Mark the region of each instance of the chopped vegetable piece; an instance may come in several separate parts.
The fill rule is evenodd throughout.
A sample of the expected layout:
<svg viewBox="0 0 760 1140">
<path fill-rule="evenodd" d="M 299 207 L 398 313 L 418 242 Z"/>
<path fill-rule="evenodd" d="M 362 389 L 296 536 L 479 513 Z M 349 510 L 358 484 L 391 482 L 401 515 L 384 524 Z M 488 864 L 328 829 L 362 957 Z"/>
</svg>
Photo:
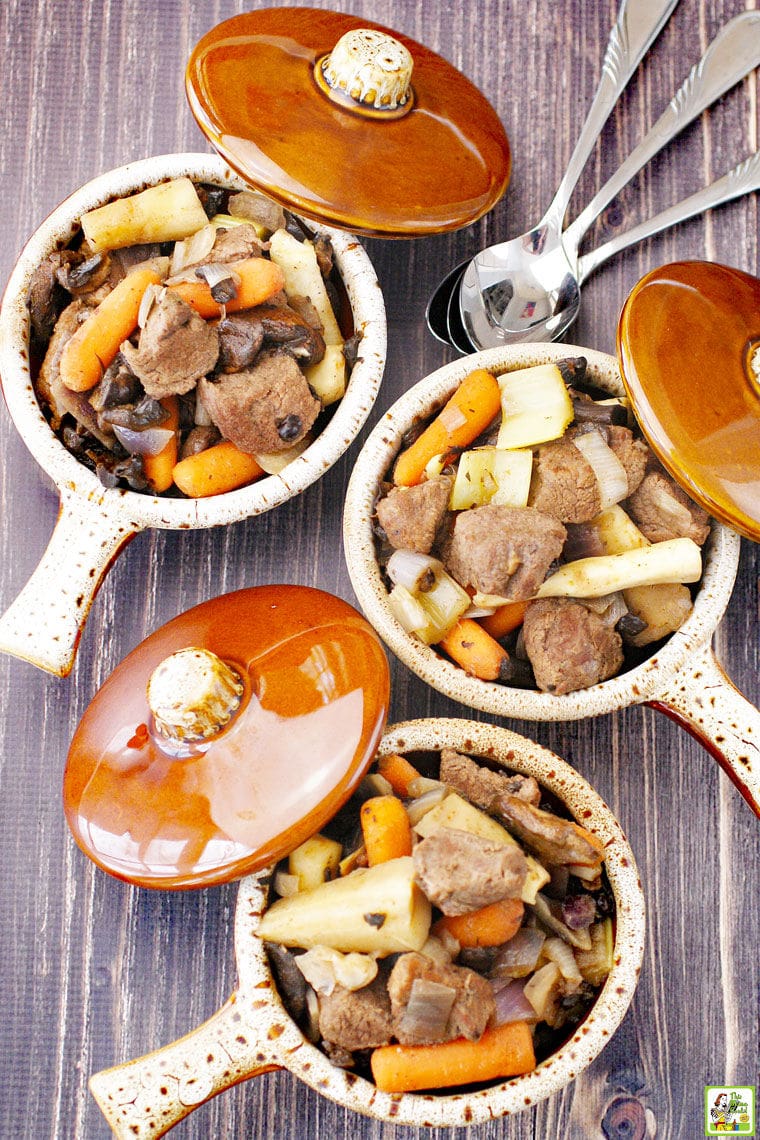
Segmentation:
<svg viewBox="0 0 760 1140">
<path fill-rule="evenodd" d="M 509 653 L 476 621 L 469 618 L 461 618 L 439 643 L 441 648 L 470 675 L 488 681 L 509 681 L 511 674 Z"/>
<path fill-rule="evenodd" d="M 459 459 L 449 504 L 450 510 L 462 510 L 492 502 L 515 507 L 527 506 L 533 463 L 532 453 L 528 450 L 510 451 L 493 447 L 481 447 L 463 452 Z"/>
<path fill-rule="evenodd" d="M 440 561 L 432 558 L 428 555 L 409 550 L 397 549 L 391 556 L 386 567 L 386 571 L 391 581 L 395 584 L 401 584 L 414 594 L 424 592 L 435 582 L 435 574 L 443 568 Z"/>
<path fill-rule="evenodd" d="M 404 757 L 397 753 L 393 753 L 379 758 L 377 764 L 379 773 L 387 779 L 396 794 L 402 798 L 410 798 L 409 785 L 413 780 L 419 779 L 420 772 Z"/>
<path fill-rule="evenodd" d="M 369 955 L 353 952 L 345 954 L 325 946 L 317 946 L 294 958 L 295 964 L 309 984 L 317 993 L 332 994 L 337 984 L 350 991 L 361 989 L 372 982 L 378 974 L 377 960 Z"/>
<path fill-rule="evenodd" d="M 227 268 L 241 280 L 236 295 L 223 305 L 214 300 L 210 287 L 205 281 L 198 278 L 168 285 L 169 290 L 176 293 L 202 317 L 206 319 L 220 317 L 225 312 L 235 312 L 261 305 L 285 286 L 281 269 L 274 262 L 262 257 L 251 257 L 230 264 Z"/>
<path fill-rule="evenodd" d="M 511 939 L 519 930 L 524 914 L 524 905 L 521 899 L 506 898 L 466 914 L 460 915 L 444 915 L 433 927 L 433 934 L 437 935 L 439 931 L 444 929 L 456 939 L 464 947 L 481 947 L 499 946 Z"/>
<path fill-rule="evenodd" d="M 376 1085 L 382 1091 L 392 1093 L 450 1087 L 455 1085 L 499 1079 L 531 1072 L 536 1063 L 530 1026 L 523 1021 L 487 1029 L 477 1042 L 462 1038 L 429 1046 L 419 1045 L 410 1046 L 390 1045 L 374 1050 L 371 1057 L 371 1068 Z"/>
<path fill-rule="evenodd" d="M 536 927 L 522 927 L 500 950 L 491 968 L 491 976 L 495 978 L 524 978 L 535 970 L 546 936 Z"/>
<path fill-rule="evenodd" d="M 452 828 L 467 831 L 482 838 L 506 845 L 510 845 L 516 842 L 505 828 L 489 815 L 475 807 L 456 792 L 452 792 L 438 807 L 432 809 L 414 826 L 414 831 L 424 839 L 443 827 Z"/>
<path fill-rule="evenodd" d="M 429 642 L 429 637 L 433 635 L 425 632 L 430 630 L 430 622 L 429 617 L 418 596 L 401 584 L 396 584 L 388 596 L 389 607 L 393 615 L 406 632 L 412 634 L 418 634 L 421 640 Z"/>
<path fill-rule="evenodd" d="M 162 421 L 162 427 L 171 431 L 171 435 L 161 450 L 154 454 L 144 454 L 143 459 L 143 472 L 153 493 L 160 493 L 169 489 L 174 481 L 173 474 L 177 463 L 179 420 L 179 404 L 176 396 L 169 396 L 159 401 L 168 414 L 168 418 Z"/>
<path fill-rule="evenodd" d="M 283 277 L 283 286 L 290 296 L 305 296 L 310 298 L 322 323 L 325 345 L 343 345 L 343 339 L 318 265 L 314 244 L 310 241 L 299 241 L 283 228 L 275 230 L 270 239 L 270 255 L 272 263 L 280 267 Z"/>
<path fill-rule="evenodd" d="M 289 855 L 288 865 L 290 874 L 297 877 L 300 892 L 314 889 L 335 876 L 337 873 L 342 853 L 341 844 L 318 833 L 306 840 Z"/>
<path fill-rule="evenodd" d="M 556 364 L 545 364 L 504 374 L 498 377 L 501 393 L 502 423 L 497 440 L 497 447 L 511 449 L 530 447 L 560 437 L 574 418 L 573 405 L 560 369 Z"/>
<path fill-rule="evenodd" d="M 576 436 L 573 441 L 575 447 L 580 451 L 594 472 L 600 492 L 602 510 L 619 502 L 628 496 L 628 478 L 625 468 L 614 452 L 603 439 L 600 433 L 595 430 Z"/>
<path fill-rule="evenodd" d="M 205 226 L 208 220 L 193 183 L 189 178 L 183 177 L 156 185 L 131 196 L 117 199 L 82 215 L 81 222 L 85 237 L 94 251 L 108 250 L 146 243 L 174 241 L 185 238 Z"/>
<path fill-rule="evenodd" d="M 594 924 L 589 931 L 591 944 L 589 949 L 576 949 L 575 954 L 576 961 L 584 980 L 595 986 L 601 985 L 613 967 L 614 955 L 614 932 L 612 920 L 606 917 L 602 922 Z"/>
<path fill-rule="evenodd" d="M 644 627 L 640 632 L 624 638 L 628 643 L 638 647 L 643 647 L 663 638 L 681 627 L 693 610 L 692 598 L 687 586 L 675 583 L 662 583 L 655 585 L 647 585 L 632 587 L 623 591 L 623 596 L 628 612 L 639 619 L 644 623 Z"/>
<path fill-rule="evenodd" d="M 497 640 L 504 637 L 522 624 L 527 606 L 527 601 L 505 603 L 497 607 L 491 615 L 480 619 L 480 623 L 484 630 Z"/>
<path fill-rule="evenodd" d="M 701 549 L 691 538 L 676 538 L 611 555 L 587 558 L 563 565 L 540 586 L 537 592 L 537 597 L 595 597 L 636 586 L 670 582 L 697 582 L 702 575 Z"/>
<path fill-rule="evenodd" d="M 637 549 L 650 545 L 649 541 L 643 534 L 622 507 L 613 504 L 592 520 L 592 524 L 596 529 L 604 551 L 608 555 L 615 555 L 631 549 Z"/>
<path fill-rule="evenodd" d="M 452 449 L 466 447 L 488 426 L 499 412 L 500 404 L 499 386 L 493 375 L 485 370 L 479 369 L 467 375 L 443 409 L 411 446 L 399 456 L 394 469 L 393 480 L 397 485 L 406 486 L 415 485 L 421 481 L 426 465 L 434 456 Z"/>
<path fill-rule="evenodd" d="M 369 867 L 412 854 L 412 834 L 408 816 L 401 800 L 394 795 L 377 796 L 364 802 L 360 811 L 360 820 Z"/>
<path fill-rule="evenodd" d="M 278 900 L 264 913 L 258 932 L 262 940 L 306 948 L 324 944 L 345 952 L 377 953 L 382 956 L 398 952 L 421 949 L 430 933 L 431 905 L 414 881 L 414 865 L 410 856 L 360 869 L 291 898 Z"/>
<path fill-rule="evenodd" d="M 242 451 L 229 441 L 224 441 L 179 461 L 173 469 L 174 484 L 186 495 L 195 498 L 205 497 L 236 489 L 254 481 L 265 473 L 254 457 Z"/>
<path fill-rule="evenodd" d="M 116 356 L 122 343 L 135 329 L 143 295 L 148 287 L 160 283 L 160 277 L 153 269 L 138 267 L 121 280 L 93 311 L 91 316 L 79 326 L 64 347 L 60 360 L 60 374 L 63 384 L 72 391 L 81 392 L 88 391 L 96 385 Z"/>
<path fill-rule="evenodd" d="M 328 406 L 342 398 L 346 390 L 346 363 L 342 344 L 326 344 L 323 358 L 318 362 L 306 368 L 305 372 L 306 378 L 313 392 L 321 401 L 324 407 Z"/>
<path fill-rule="evenodd" d="M 539 1020 L 546 1021 L 548 1025 L 553 1025 L 557 1017 L 560 1001 L 564 993 L 564 981 L 560 970 L 555 962 L 548 962 L 537 971 L 532 976 L 525 984 L 523 990 L 524 996 L 532 1005 Z"/>
</svg>

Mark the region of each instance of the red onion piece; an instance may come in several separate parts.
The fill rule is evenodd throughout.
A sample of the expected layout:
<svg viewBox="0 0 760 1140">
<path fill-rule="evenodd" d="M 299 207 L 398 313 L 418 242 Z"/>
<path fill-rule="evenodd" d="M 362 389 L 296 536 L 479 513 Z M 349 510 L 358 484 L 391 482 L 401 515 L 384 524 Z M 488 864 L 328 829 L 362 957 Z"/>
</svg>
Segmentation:
<svg viewBox="0 0 760 1140">
<path fill-rule="evenodd" d="M 537 1022 L 537 1016 L 533 1007 L 524 995 L 523 990 L 524 983 L 517 981 L 505 981 L 501 979 L 493 979 L 491 983 L 494 993 L 496 1010 L 492 1025 L 500 1025 L 520 1021 Z"/>
<path fill-rule="evenodd" d="M 131 454 L 148 455 L 152 456 L 160 453 L 168 443 L 174 434 L 173 430 L 162 428 L 151 428 L 139 431 L 119 426 L 114 426 L 114 432 L 120 442 Z"/>
</svg>

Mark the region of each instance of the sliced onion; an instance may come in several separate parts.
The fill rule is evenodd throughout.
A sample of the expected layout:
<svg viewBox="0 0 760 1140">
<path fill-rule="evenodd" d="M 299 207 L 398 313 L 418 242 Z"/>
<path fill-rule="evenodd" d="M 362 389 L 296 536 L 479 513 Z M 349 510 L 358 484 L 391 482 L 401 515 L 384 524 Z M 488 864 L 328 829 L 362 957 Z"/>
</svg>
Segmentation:
<svg viewBox="0 0 760 1140">
<path fill-rule="evenodd" d="M 445 1039 L 447 1025 L 456 996 L 456 990 L 452 987 L 422 978 L 416 978 L 412 985 L 408 1002 L 399 1026 L 399 1039 L 404 1040 L 425 1043 L 437 1042 Z"/>
<path fill-rule="evenodd" d="M 197 267 L 195 275 L 206 282 L 214 300 L 221 304 L 237 297 L 241 283 L 240 276 L 231 269 L 228 265 L 214 262 L 209 262 Z"/>
<path fill-rule="evenodd" d="M 317 992 L 327 995 L 331 994 L 337 984 L 349 990 L 360 989 L 372 982 L 376 976 L 378 970 L 377 961 L 369 955 L 353 952 L 345 954 L 325 946 L 316 946 L 294 960 L 306 980 Z"/>
<path fill-rule="evenodd" d="M 279 896 L 285 898 L 294 896 L 299 893 L 299 885 L 300 881 L 298 875 L 292 875 L 282 871 L 278 871 L 274 878 L 274 889 Z"/>
<path fill-rule="evenodd" d="M 524 995 L 524 988 L 523 983 L 516 981 L 506 981 L 493 979 L 491 983 L 494 992 L 495 1008 L 495 1013 L 492 1024 L 496 1026 L 520 1021 L 524 1021 L 533 1023 L 537 1021 L 537 1016 L 533 1007 Z"/>
<path fill-rule="evenodd" d="M 132 429 L 114 425 L 113 431 L 122 445 L 133 455 L 154 456 L 159 454 L 167 445 L 175 433 L 171 430 L 159 427 L 146 429 L 142 431 L 136 431 Z"/>
<path fill-rule="evenodd" d="M 206 427 L 211 426 L 213 422 L 204 403 L 199 389 L 196 387 L 194 421 L 197 426 Z"/>
<path fill-rule="evenodd" d="M 175 275 L 181 272 L 186 266 L 201 262 L 208 257 L 214 245 L 216 237 L 216 229 L 213 225 L 208 224 L 186 239 L 175 243 L 170 266 L 170 274 Z"/>
<path fill-rule="evenodd" d="M 462 614 L 463 618 L 477 619 L 490 616 L 495 612 L 496 607 L 487 607 L 472 605 Z"/>
<path fill-rule="evenodd" d="M 407 814 L 412 828 L 422 819 L 425 814 L 442 803 L 448 794 L 448 789 L 444 784 L 439 787 L 428 791 L 412 800 L 407 806 Z"/>
<path fill-rule="evenodd" d="M 446 431 L 451 436 L 456 430 L 467 423 L 467 418 L 460 408 L 453 404 L 447 404 L 441 412 L 438 417 L 440 424 Z"/>
<path fill-rule="evenodd" d="M 408 788 L 409 797 L 413 799 L 417 798 L 429 792 L 441 789 L 447 791 L 447 785 L 441 781 L 422 776 L 419 776 L 409 781 Z"/>
<path fill-rule="evenodd" d="M 391 555 L 386 568 L 389 577 L 393 583 L 401 585 L 414 594 L 424 589 L 426 583 L 442 569 L 442 564 L 437 560 L 429 556 L 411 551 L 398 549 Z"/>
<path fill-rule="evenodd" d="M 491 972 L 493 977 L 505 979 L 525 977 L 535 969 L 545 940 L 545 934 L 535 927 L 522 927 L 500 950 L 493 964 Z"/>
<path fill-rule="evenodd" d="M 605 442 L 599 432 L 592 430 L 574 438 L 573 443 L 593 469 L 599 488 L 601 499 L 601 509 L 605 510 L 628 496 L 628 481 L 625 469 L 613 451 Z"/>
<path fill-rule="evenodd" d="M 570 986 L 577 989 L 581 984 L 583 980 L 571 947 L 562 939 L 557 936 L 546 940 L 543 949 L 545 957 L 556 963 L 563 977 Z"/>
<path fill-rule="evenodd" d="M 153 305 L 159 302 L 165 293 L 165 288 L 157 284 L 152 284 L 147 286 L 143 294 L 138 311 L 137 323 L 140 328 L 144 328 Z"/>
</svg>

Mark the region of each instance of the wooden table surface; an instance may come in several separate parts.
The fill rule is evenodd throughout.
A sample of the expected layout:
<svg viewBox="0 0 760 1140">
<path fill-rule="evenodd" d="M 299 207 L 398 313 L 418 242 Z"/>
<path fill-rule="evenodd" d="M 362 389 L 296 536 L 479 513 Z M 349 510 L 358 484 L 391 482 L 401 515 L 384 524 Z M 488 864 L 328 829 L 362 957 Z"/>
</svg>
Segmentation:
<svg viewBox="0 0 760 1140">
<path fill-rule="evenodd" d="M 173 894 L 134 889 L 97 871 L 73 844 L 64 822 L 59 791 L 70 735 L 99 684 L 145 635 L 185 608 L 224 591 L 266 582 L 294 582 L 321 587 L 353 600 L 339 539 L 344 488 L 366 430 L 340 463 L 296 501 L 225 530 L 142 533 L 117 560 L 95 602 L 74 670 L 62 681 L 8 656 L 0 656 L 2 876 L 0 880 L 0 1136 L 96 1140 L 110 1134 L 86 1086 L 90 1073 L 156 1048 L 196 1026 L 222 1004 L 236 982 L 231 937 L 236 886 Z M 619 816 L 639 863 L 648 903 L 648 934 L 641 983 L 623 1026 L 592 1067 L 565 1091 L 518 1117 L 470 1129 L 472 1140 L 548 1137 L 690 1140 L 701 1135 L 704 1084 L 758 1084 L 760 945 L 758 822 L 706 752 L 674 723 L 647 708 L 635 707 L 585 723 L 511 725 L 565 756 L 593 783 Z M 146 155 L 207 148 L 184 99 L 182 69 L 193 45 L 213 24 L 249 6 L 223 0 L 3 0 L 0 4 L 0 178 L 4 236 L 0 248 L 0 282 L 4 283 L 26 238 L 55 205 L 77 186 L 109 168 Z M 396 243 L 366 241 L 387 300 L 389 344 L 386 378 L 370 425 L 404 389 L 454 356 L 430 336 L 423 321 L 427 297 L 447 269 L 493 240 L 519 234 L 541 215 L 560 180 L 593 91 L 616 8 L 615 0 L 451 1 L 334 2 L 421 40 L 460 67 L 492 100 L 513 143 L 514 175 L 507 195 L 486 219 L 458 234 Z M 590 237 L 596 243 L 700 187 L 758 148 L 757 80 L 751 77 L 696 122 L 610 206 Z M 752 195 L 615 258 L 585 285 L 582 310 L 569 340 L 613 352 L 617 316 L 628 291 L 647 269 L 678 258 L 706 258 L 758 272 L 757 199 Z M 579 208 L 640 139 L 719 27 L 753 0 L 682 0 L 609 121 L 580 182 L 574 204 Z M 330 1137 L 407 1140 L 418 1131 L 374 1122 L 336 1107 L 284 1073 L 272 1073 L 227 1092 L 176 1126 L 177 1138 Z M 18 436 L 3 405 L 0 409 L 1 607 L 9 605 L 35 566 L 53 529 L 58 497 Z M 757 705 L 760 547 L 745 542 L 734 596 L 715 639 L 717 655 L 742 691 Z M 392 720 L 429 715 L 469 715 L 393 662 Z"/>
</svg>

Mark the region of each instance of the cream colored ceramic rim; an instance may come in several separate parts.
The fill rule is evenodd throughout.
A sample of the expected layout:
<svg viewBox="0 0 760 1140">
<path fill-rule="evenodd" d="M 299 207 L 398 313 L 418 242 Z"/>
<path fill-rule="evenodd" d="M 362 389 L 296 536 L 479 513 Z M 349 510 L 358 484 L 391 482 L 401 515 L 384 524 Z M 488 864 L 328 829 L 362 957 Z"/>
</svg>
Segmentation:
<svg viewBox="0 0 760 1140">
<path fill-rule="evenodd" d="M 334 246 L 336 264 L 346 287 L 357 330 L 363 334 L 359 357 L 344 395 L 327 427 L 309 448 L 280 474 L 267 477 L 248 487 L 203 500 L 173 500 L 114 489 L 104 489 L 96 475 L 79 463 L 65 448 L 50 429 L 38 405 L 32 387 L 29 364 L 29 317 L 26 304 L 29 282 L 36 266 L 52 251 L 67 244 L 76 230 L 77 219 L 87 210 L 160 181 L 181 176 L 242 188 L 246 186 L 218 155 L 188 153 L 150 157 L 107 172 L 75 191 L 43 222 L 27 243 L 8 282 L 0 314 L 0 368 L 5 398 L 12 417 L 30 452 L 59 488 L 69 488 L 88 500 L 102 502 L 107 509 L 116 506 L 135 530 L 143 527 L 176 528 L 208 527 L 231 522 L 272 509 L 306 488 L 330 468 L 356 437 L 376 399 L 382 377 L 386 351 L 386 325 L 383 298 L 370 260 L 356 237 L 336 230 L 322 229 Z"/>
<path fill-rule="evenodd" d="M 672 676 L 697 648 L 709 640 L 727 605 L 738 568 L 740 537 L 727 528 L 715 523 L 706 551 L 704 575 L 691 616 L 656 654 L 637 667 L 591 688 L 561 696 L 519 689 L 477 680 L 405 632 L 390 611 L 387 594 L 376 559 L 371 519 L 381 483 L 399 449 L 405 431 L 440 407 L 471 369 L 482 366 L 500 373 L 574 355 L 585 355 L 591 375 L 599 386 L 615 395 L 624 392 L 616 358 L 578 346 L 562 344 L 535 344 L 492 349 L 463 358 L 434 372 L 406 392 L 381 419 L 364 444 L 353 470 L 346 496 L 344 516 L 344 548 L 351 581 L 363 611 L 390 649 L 415 673 L 439 691 L 468 706 L 500 716 L 536 720 L 569 720 L 606 713 L 622 706 L 657 698 L 667 676 Z"/>
<path fill-rule="evenodd" d="M 267 958 L 256 933 L 259 917 L 267 902 L 267 873 L 249 877 L 241 881 L 236 917 L 235 943 L 241 995 L 256 995 L 256 1022 L 258 1039 L 274 1045 L 281 1064 L 317 1091 L 351 1109 L 400 1125 L 458 1127 L 521 1112 L 566 1086 L 594 1060 L 611 1037 L 628 1009 L 637 983 L 643 955 L 645 928 L 645 903 L 633 852 L 610 809 L 579 773 L 553 753 L 534 742 L 501 727 L 460 719 L 428 719 L 396 724 L 386 731 L 378 753 L 438 750 L 445 746 L 499 761 L 518 772 L 533 776 L 565 802 L 573 814 L 605 844 L 607 873 L 616 900 L 617 914 L 614 966 L 592 1010 L 573 1036 L 530 1074 L 505 1081 L 473 1094 L 414 1094 L 392 1095 L 379 1092 L 372 1084 L 332 1065 L 321 1051 L 306 1041 L 285 1011 L 272 984 Z"/>
</svg>

